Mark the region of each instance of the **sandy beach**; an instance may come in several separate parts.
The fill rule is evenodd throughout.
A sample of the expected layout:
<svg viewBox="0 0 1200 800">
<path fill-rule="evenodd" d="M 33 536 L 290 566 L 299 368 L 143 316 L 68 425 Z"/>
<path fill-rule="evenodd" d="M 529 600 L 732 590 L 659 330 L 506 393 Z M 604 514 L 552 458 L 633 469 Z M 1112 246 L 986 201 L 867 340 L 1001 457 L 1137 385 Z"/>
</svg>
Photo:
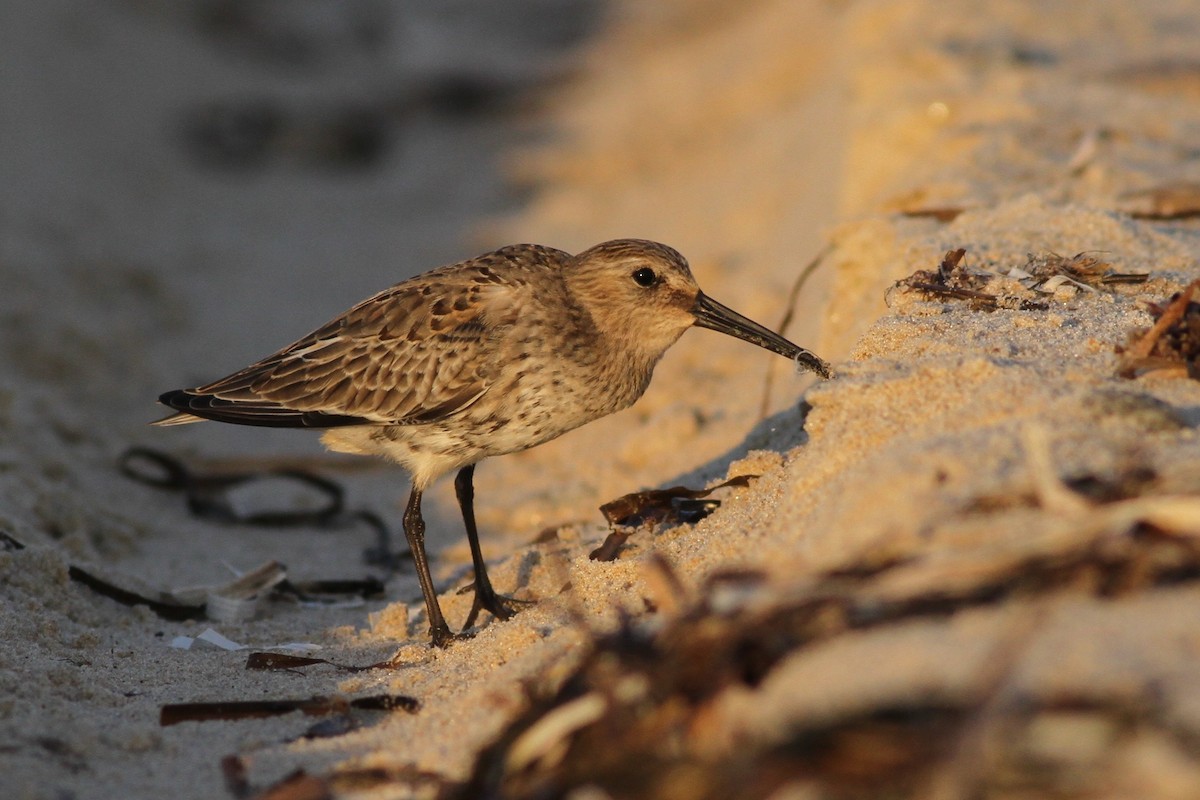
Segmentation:
<svg viewBox="0 0 1200 800">
<path fill-rule="evenodd" d="M 5 16 L 0 185 L 0 795 L 15 798 L 848 798 L 1190 798 L 1200 796 L 1200 369 L 1200 299 L 1176 298 L 1200 277 L 1200 14 L 1188 0 L 1073 3 L 902 0 L 569 4 L 530 2 L 526 25 L 465 10 L 456 28 L 432 2 L 402 14 L 387 4 L 308 5 L 278 17 L 219 13 L 221 4 L 45 4 Z M 433 651 L 411 562 L 367 562 L 376 515 L 399 552 L 407 479 L 397 468 L 324 454 L 313 435 L 211 424 L 153 430 L 159 392 L 215 378 L 262 356 L 398 279 L 511 242 L 533 241 L 575 251 L 616 236 L 658 239 L 683 251 L 704 291 L 832 361 L 836 377 L 821 383 L 779 358 L 705 330 L 690 331 L 667 355 L 638 405 L 536 449 L 482 463 L 476 476 L 477 512 L 495 588 L 536 603 L 508 622 L 482 619 L 473 640 Z M 131 445 L 166 454 L 199 475 L 301 467 L 338 484 L 347 513 L 281 528 L 196 515 L 182 495 L 130 479 L 119 467 Z M 439 600 L 455 628 L 470 611 L 470 557 L 449 480 L 426 503 Z M 245 619 L 216 613 L 210 590 L 273 560 L 306 595 L 275 593 Z M 747 475 L 705 498 L 669 501 L 664 519 L 617 527 L 598 508 L 625 494 L 676 486 L 699 490 Z M 328 497 L 279 477 L 219 494 L 236 513 L 315 507 Z M 287 701 L 310 709 L 250 718 L 228 704 L 211 718 L 181 704 Z M 379 581 L 322 594 L 312 581 Z M 625 539 L 605 560 L 589 557 L 615 532 Z M 324 660 L 264 664 L 256 652 Z M 155 602 L 114 600 L 111 584 Z"/>
</svg>

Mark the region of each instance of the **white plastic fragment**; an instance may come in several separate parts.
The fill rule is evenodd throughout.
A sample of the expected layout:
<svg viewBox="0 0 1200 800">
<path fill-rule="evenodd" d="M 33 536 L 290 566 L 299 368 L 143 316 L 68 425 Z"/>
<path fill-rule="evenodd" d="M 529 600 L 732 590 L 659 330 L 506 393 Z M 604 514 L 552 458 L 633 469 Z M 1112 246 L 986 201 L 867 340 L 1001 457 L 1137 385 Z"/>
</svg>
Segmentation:
<svg viewBox="0 0 1200 800">
<path fill-rule="evenodd" d="M 254 618 L 258 611 L 261 598 L 257 596 L 246 598 L 229 597 L 214 591 L 209 593 L 207 597 L 205 612 L 207 618 L 214 621 L 228 623 L 247 621 Z"/>
<path fill-rule="evenodd" d="M 233 651 L 247 649 L 247 646 L 233 641 L 224 636 L 211 628 L 208 628 L 196 637 L 197 642 L 204 642 L 212 645 L 224 650 Z"/>
</svg>

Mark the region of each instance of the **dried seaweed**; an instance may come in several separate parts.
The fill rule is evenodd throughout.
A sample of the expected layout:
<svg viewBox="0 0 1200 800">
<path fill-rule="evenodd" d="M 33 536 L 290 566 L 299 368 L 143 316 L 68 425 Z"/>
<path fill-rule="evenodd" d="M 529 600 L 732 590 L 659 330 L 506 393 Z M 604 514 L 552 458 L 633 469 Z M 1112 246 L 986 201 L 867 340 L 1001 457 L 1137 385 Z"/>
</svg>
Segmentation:
<svg viewBox="0 0 1200 800">
<path fill-rule="evenodd" d="M 1148 274 L 1119 272 L 1092 254 L 1083 252 L 1069 258 L 1053 253 L 1029 254 L 1025 265 L 998 272 L 968 269 L 963 262 L 964 248 L 947 251 L 936 270 L 920 270 L 894 284 L 888 291 L 889 306 L 891 294 L 914 292 L 931 299 L 964 301 L 974 310 L 992 311 L 1000 308 L 1023 311 L 1048 309 L 1047 303 L 1020 296 L 1012 292 L 1014 282 L 1024 289 L 1043 294 L 1055 294 L 1066 284 L 1083 291 L 1093 291 L 1120 284 L 1143 283 L 1148 279 Z M 997 278 L 1008 279 L 1008 291 Z"/>
<path fill-rule="evenodd" d="M 232 721 L 277 716 L 299 711 L 310 716 L 348 713 L 352 710 L 404 711 L 414 714 L 420 707 L 420 702 L 414 698 L 403 695 L 372 695 L 353 699 L 339 696 L 316 696 L 299 699 L 200 702 L 163 705 L 160 712 L 160 725 L 164 727 L 184 722 L 217 721 Z"/>
<path fill-rule="evenodd" d="M 750 481 L 760 476 L 754 475 L 740 475 L 703 490 L 695 490 L 677 486 L 666 489 L 637 492 L 624 495 L 601 506 L 600 510 L 610 525 L 626 527 L 639 527 L 645 525 L 672 524 L 692 524 L 702 519 L 719 506 L 719 501 L 709 500 L 704 503 L 689 502 L 707 497 L 721 488 L 748 486 Z"/>
<path fill-rule="evenodd" d="M 68 575 L 71 580 L 80 583 L 99 594 L 127 606 L 145 606 L 162 618 L 174 621 L 199 620 L 205 617 L 205 604 L 192 604 L 178 601 L 169 597 L 152 598 L 132 589 L 115 584 L 78 565 L 68 565 Z M 25 544 L 9 534 L 0 531 L 0 541 L 5 551 L 17 551 L 25 549 Z"/>
<path fill-rule="evenodd" d="M 766 603 L 753 582 L 731 600 L 727 580 L 712 581 L 692 608 L 663 625 L 642 626 L 630 621 L 598 640 L 579 668 L 550 696 L 538 700 L 479 755 L 470 779 L 448 797 L 552 798 L 569 796 L 575 787 L 589 786 L 612 797 L 767 798 L 789 785 L 805 786 L 812 795 L 859 798 L 926 796 L 936 783 L 945 797 L 978 796 L 992 781 L 1018 778 L 1042 797 L 1055 790 L 1056 774 L 1020 755 L 1021 733 L 1037 719 L 1069 706 L 1112 719 L 1124 729 L 1150 729 L 1171 736 L 1175 734 L 1154 703 L 1096 693 L 1073 697 L 1028 697 L 1019 704 L 998 702 L 998 689 L 1018 665 L 1020 648 L 1040 618 L 1035 611 L 1065 593 L 1115 597 L 1171 585 L 1200 582 L 1200 500 L 1136 495 L 1154 485 L 1143 481 L 1077 494 L 1053 473 L 1044 440 L 1032 431 L 1026 441 L 1036 486 L 1032 500 L 1050 513 L 1076 517 L 1078 539 L 985 568 L 964 569 L 948 583 L 919 559 L 869 560 L 825 574 L 798 594 Z M 758 686 L 785 657 L 842 633 L 952 615 L 1016 598 L 1034 612 L 998 642 L 973 697 L 918 694 L 903 701 L 884 701 L 815 719 L 794 718 L 779 734 L 713 752 L 706 744 L 715 699 L 727 690 Z M 924 569 L 926 580 L 894 581 L 898 571 Z M 1092 475 L 1086 483 L 1094 489 L 1105 480 Z"/>
<path fill-rule="evenodd" d="M 589 552 L 589 559 L 593 561 L 608 562 L 616 560 L 619 556 L 621 549 L 633 532 L 628 530 L 617 530 L 609 533 L 600 546 Z"/>
<path fill-rule="evenodd" d="M 1132 217 L 1153 220 L 1175 220 L 1200 217 L 1200 183 L 1181 181 L 1163 184 L 1144 190 L 1128 192 L 1118 197 L 1118 208 Z"/>
<path fill-rule="evenodd" d="M 252 794 L 251 786 L 245 776 L 245 761 L 237 756 L 228 756 L 223 762 L 227 787 L 236 800 L 327 800 L 347 794 L 400 785 L 413 789 L 429 788 L 438 792 L 438 796 L 445 796 L 454 785 L 445 776 L 411 766 L 391 767 L 352 767 L 342 768 L 323 775 L 312 775 L 302 769 L 295 770 L 256 794 Z"/>
<path fill-rule="evenodd" d="M 206 604 L 189 604 L 167 599 L 154 599 L 107 581 L 76 565 L 71 565 L 68 570 L 69 577 L 74 581 L 79 582 L 93 591 L 126 606 L 145 606 L 161 618 L 173 621 L 196 620 L 204 619 L 206 614 Z"/>
<path fill-rule="evenodd" d="M 248 655 L 245 668 L 249 670 L 274 671 L 293 671 L 304 667 L 318 665 L 328 665 L 345 672 L 358 672 L 376 669 L 394 669 L 397 665 L 390 660 L 360 666 L 342 664 L 322 658 L 289 654 L 268 652 L 254 652 Z"/>
<path fill-rule="evenodd" d="M 344 489 L 336 482 L 301 469 L 279 468 L 250 471 L 225 471 L 203 474 L 195 472 L 173 456 L 146 447 L 131 447 L 118 458 L 118 469 L 127 477 L 149 486 L 183 492 L 190 512 L 196 517 L 226 524 L 244 524 L 271 527 L 311 526 L 334 529 L 363 523 L 375 532 L 378 544 L 363 553 L 367 563 L 393 569 L 412 555 L 406 550 L 392 553 L 390 530 L 378 515 L 368 510 L 346 510 L 344 502 Z M 265 480 L 283 480 L 294 484 L 315 499 L 298 509 L 270 509 L 251 512 L 238 511 L 229 493 L 251 483 Z"/>
<path fill-rule="evenodd" d="M 964 212 L 967 208 L 956 206 L 935 206 L 933 207 L 918 207 L 902 209 L 900 213 L 907 217 L 914 218 L 930 218 L 942 223 L 947 223 L 951 222 Z"/>
<path fill-rule="evenodd" d="M 253 800 L 333 800 L 335 793 L 332 786 L 327 778 L 308 774 L 304 769 L 297 769 L 257 794 L 253 795 Z"/>
<path fill-rule="evenodd" d="M 959 248 L 947 251 L 936 270 L 919 270 L 908 277 L 896 282 L 890 291 L 917 292 L 932 298 L 966 301 L 974 310 L 993 310 L 999 306 L 996 296 L 983 291 L 990 280 L 990 276 L 968 270 L 962 263 L 966 250 Z"/>
<path fill-rule="evenodd" d="M 1028 254 L 1026 265 L 1022 269 L 1010 270 L 1008 275 L 1019 280 L 1025 287 L 1049 293 L 1055 291 L 1064 279 L 1080 287 L 1097 288 L 1110 285 L 1143 283 L 1149 278 L 1149 273 L 1124 273 L 1115 271 L 1110 264 L 1087 252 L 1081 252 L 1069 258 L 1051 252 L 1042 254 Z"/>
<path fill-rule="evenodd" d="M 364 599 L 378 598 L 384 595 L 386 588 L 383 582 L 373 576 L 361 579 L 323 579 L 294 582 L 286 579 L 276 587 L 276 595 L 291 596 L 304 603 L 333 603 L 342 602 L 347 597 L 360 597 Z"/>
<path fill-rule="evenodd" d="M 1149 329 L 1138 329 L 1130 333 L 1128 343 L 1124 348 L 1118 347 L 1121 357 L 1117 372 L 1120 377 L 1131 378 L 1147 372 L 1162 370 L 1180 372 L 1195 380 L 1200 380 L 1200 304 L 1192 300 L 1200 284 L 1200 280 L 1191 283 L 1180 292 L 1175 294 L 1163 305 L 1151 305 L 1150 310 L 1156 321 Z"/>
<path fill-rule="evenodd" d="M 694 490 L 682 486 L 631 493 L 601 505 L 600 510 L 610 525 L 616 527 L 601 545 L 589 554 L 590 560 L 603 561 L 616 560 L 622 545 L 638 528 L 645 526 L 693 524 L 706 517 L 720 506 L 720 501 L 708 497 L 721 488 L 746 486 L 758 475 L 741 475 L 703 490 Z"/>
<path fill-rule="evenodd" d="M 120 585 L 112 580 L 99 577 L 92 571 L 76 565 L 68 566 L 68 574 L 71 579 L 106 597 L 127 606 L 145 606 L 161 618 L 173 621 L 241 618 L 245 616 L 229 610 L 244 604 L 252 604 L 267 597 L 289 597 L 310 603 L 327 603 L 344 602 L 347 597 L 372 598 L 384 593 L 383 583 L 376 578 L 321 580 L 293 583 L 287 580 L 285 567 L 277 562 L 269 562 L 220 587 L 180 590 L 176 592 L 159 592 L 154 596 Z"/>
<path fill-rule="evenodd" d="M 291 671 L 304 667 L 322 664 L 329 665 L 341 670 L 356 671 L 364 668 L 338 664 L 322 658 L 280 653 L 262 652 L 255 652 L 249 654 L 245 668 L 249 670 L 274 671 Z"/>
</svg>

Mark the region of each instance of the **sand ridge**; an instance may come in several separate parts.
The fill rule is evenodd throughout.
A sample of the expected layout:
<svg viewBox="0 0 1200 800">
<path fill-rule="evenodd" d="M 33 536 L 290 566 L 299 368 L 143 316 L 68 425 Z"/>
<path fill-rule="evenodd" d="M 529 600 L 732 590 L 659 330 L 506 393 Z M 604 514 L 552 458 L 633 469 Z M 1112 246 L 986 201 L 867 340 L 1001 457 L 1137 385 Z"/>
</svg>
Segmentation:
<svg viewBox="0 0 1200 800">
<path fill-rule="evenodd" d="M 358 608 L 310 609 L 274 604 L 262 618 L 219 628 L 256 649 L 293 640 L 318 642 L 329 660 L 364 664 L 397 653 L 398 670 L 343 674 L 322 665 L 299 672 L 246 672 L 244 652 L 171 650 L 165 642 L 211 623 L 174 623 L 101 599 L 69 580 L 68 563 L 98 564 L 153 585 L 183 585 L 211 575 L 212 552 L 237 554 L 240 568 L 286 552 L 298 576 L 361 572 L 357 550 L 323 532 L 229 530 L 187 517 L 178 497 L 131 485 L 111 468 L 123 445 L 153 438 L 131 422 L 106 427 L 71 399 L 94 390 L 108 402 L 133 388 L 148 396 L 163 378 L 162 341 L 147 364 L 104 346 L 85 275 L 40 273 L 5 255 L 14 274 L 6 308 L 27 309 L 56 290 L 56 314 L 13 317 L 39 334 L 10 340 L 0 453 L 9 468 L 0 487 L 0 529 L 28 546 L 0 553 L 3 639 L 0 772 L 15 796 L 222 796 L 221 757 L 241 755 L 252 787 L 263 788 L 298 766 L 319 777 L 375 766 L 394 778 L 337 789 L 342 796 L 401 797 L 434 791 L 404 769 L 464 780 L 481 748 L 585 661 L 594 633 L 613 630 L 623 610 L 651 628 L 684 623 L 711 575 L 736 568 L 762 575 L 750 609 L 809 601 L 836 571 L 849 569 L 846 608 L 892 610 L 911 598 L 955 600 L 954 613 L 901 615 L 875 627 L 844 622 L 787 650 L 759 686 L 725 693 L 704 707 L 712 740 L 679 739 L 718 769 L 814 726 L 935 696 L 979 722 L 972 730 L 1012 743 L 995 774 L 965 744 L 919 777 L 913 791 L 953 798 L 975 783 L 1037 767 L 1064 786 L 1103 786 L 1110 796 L 1194 797 L 1200 782 L 1192 740 L 1200 726 L 1199 627 L 1194 580 L 1169 570 L 1200 528 L 1186 513 L 1164 542 L 1143 537 L 1154 508 L 1119 504 L 1196 495 L 1200 477 L 1194 456 L 1200 383 L 1177 377 L 1118 378 L 1116 347 L 1153 320 L 1149 309 L 1200 275 L 1195 219 L 1135 219 L 1129 193 L 1200 179 L 1192 149 L 1200 118 L 1192 103 L 1200 17 L 1183 1 L 1054 5 L 971 3 L 663 4 L 659 19 L 629 4 L 595 46 L 582 75 L 551 106 L 562 141 L 515 161 L 522 178 L 545 183 L 519 217 L 491 222 L 484 235 L 575 247 L 617 235 L 663 239 L 687 253 L 705 290 L 768 324 L 798 272 L 827 239 L 833 244 L 788 336 L 835 362 L 838 378 L 817 386 L 778 371 L 767 419 L 759 419 L 767 360 L 691 331 L 664 362 L 641 405 L 544 448 L 484 465 L 479 472 L 480 521 L 497 588 L 544 601 L 461 647 L 430 653 L 411 575 L 396 578 L 384 600 Z M 302 717 L 158 727 L 163 703 L 331 694 L 411 694 L 423 703 L 417 714 L 383 714 L 346 736 L 292 741 L 313 723 Z M 587 559 L 607 532 L 594 507 L 628 490 L 761 474 L 699 524 L 635 534 L 616 562 Z M 961 246 L 966 264 L 1041 308 L 980 310 L 960 301 L 886 289 Z M 1095 252 L 1121 272 L 1149 272 L 1147 283 L 1039 294 L 1001 276 L 1037 254 Z M 105 285 L 159 315 L 188 303 L 187 290 L 139 267 Z M 468 573 L 465 544 L 442 550 L 439 585 L 457 587 Z M 351 486 L 355 504 L 400 484 L 373 471 Z M 670 607 L 652 560 L 669 562 L 685 593 Z M 117 333 L 131 353 L 156 329 L 137 316 Z M 64 342 L 46 358 L 26 359 L 18 349 L 45 336 Z M 1084 486 L 1133 494 L 1116 501 L 1072 502 Z M 1020 699 L 1040 711 L 1015 729 L 999 723 Z M 470 595 L 442 594 L 452 625 L 468 612 Z M 788 787 L 817 798 L 828 787 L 810 773 Z M 1135 723 L 1115 729 L 1106 709 L 1120 701 Z M 169 344 L 196 336 L 183 321 L 163 335 Z M 1062 711 L 1062 696 L 1091 698 L 1096 704 Z M 995 586 L 996 602 L 972 600 L 978 585 Z M 452 505 L 444 507 L 441 527 L 456 531 Z M 1041 583 L 1014 579 L 1032 564 Z"/>
</svg>

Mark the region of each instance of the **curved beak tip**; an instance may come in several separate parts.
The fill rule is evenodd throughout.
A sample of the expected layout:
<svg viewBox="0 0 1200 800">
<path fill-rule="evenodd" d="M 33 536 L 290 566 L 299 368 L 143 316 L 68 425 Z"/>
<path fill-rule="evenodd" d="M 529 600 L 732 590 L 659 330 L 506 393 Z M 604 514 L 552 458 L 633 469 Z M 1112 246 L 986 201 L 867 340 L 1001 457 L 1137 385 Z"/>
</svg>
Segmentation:
<svg viewBox="0 0 1200 800">
<path fill-rule="evenodd" d="M 797 372 L 810 371 L 815 373 L 823 379 L 829 379 L 833 377 L 832 369 L 828 363 L 808 350 L 803 350 L 793 358 L 797 368 Z"/>
</svg>

